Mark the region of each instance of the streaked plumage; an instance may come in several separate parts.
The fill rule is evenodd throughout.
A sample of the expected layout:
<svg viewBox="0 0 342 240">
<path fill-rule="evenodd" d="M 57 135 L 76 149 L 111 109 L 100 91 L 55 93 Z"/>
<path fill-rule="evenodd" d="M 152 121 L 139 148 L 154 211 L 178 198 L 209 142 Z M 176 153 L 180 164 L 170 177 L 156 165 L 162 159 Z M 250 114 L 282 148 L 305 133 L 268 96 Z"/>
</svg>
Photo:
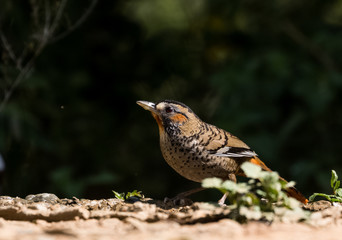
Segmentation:
<svg viewBox="0 0 342 240">
<path fill-rule="evenodd" d="M 197 182 L 201 182 L 204 178 L 215 177 L 236 181 L 236 175 L 244 175 L 239 166 L 245 161 L 249 161 L 260 166 L 267 171 L 271 171 L 257 156 L 257 154 L 247 145 L 235 136 L 228 132 L 213 125 L 204 122 L 188 107 L 184 104 L 179 102 L 169 100 L 165 100 L 155 104 L 150 102 L 142 101 L 136 102 L 145 109 L 150 111 L 158 124 L 160 136 L 160 145 L 163 156 L 167 163 L 176 171 L 185 178 Z M 303 202 L 308 201 L 296 189 L 292 196 Z"/>
</svg>

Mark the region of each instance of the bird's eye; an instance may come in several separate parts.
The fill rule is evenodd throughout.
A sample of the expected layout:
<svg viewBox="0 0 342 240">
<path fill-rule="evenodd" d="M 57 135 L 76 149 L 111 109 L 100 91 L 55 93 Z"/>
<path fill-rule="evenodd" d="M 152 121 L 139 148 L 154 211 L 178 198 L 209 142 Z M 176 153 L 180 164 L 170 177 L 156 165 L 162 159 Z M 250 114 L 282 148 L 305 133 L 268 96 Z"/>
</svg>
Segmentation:
<svg viewBox="0 0 342 240">
<path fill-rule="evenodd" d="M 174 110 L 170 107 L 166 107 L 165 110 L 166 113 L 170 113 Z"/>
</svg>

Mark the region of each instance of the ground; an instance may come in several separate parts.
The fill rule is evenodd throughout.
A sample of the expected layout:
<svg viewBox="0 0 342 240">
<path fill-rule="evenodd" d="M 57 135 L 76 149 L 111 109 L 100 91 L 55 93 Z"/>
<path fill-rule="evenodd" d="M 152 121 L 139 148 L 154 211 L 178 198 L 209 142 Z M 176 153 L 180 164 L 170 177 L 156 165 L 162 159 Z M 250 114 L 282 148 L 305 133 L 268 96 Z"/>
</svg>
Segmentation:
<svg viewBox="0 0 342 240">
<path fill-rule="evenodd" d="M 342 206 L 325 201 L 316 202 L 303 207 L 313 212 L 309 221 L 299 222 L 288 219 L 277 220 L 272 222 L 262 221 L 251 221 L 242 225 L 231 218 L 231 212 L 228 207 L 223 207 L 213 204 L 196 202 L 188 206 L 170 206 L 160 201 L 132 199 L 132 203 L 116 199 L 89 200 L 85 199 L 58 199 L 54 194 L 41 194 L 39 195 L 31 195 L 24 199 L 5 196 L 0 196 L 0 240 L 17 239 L 29 240 L 34 239 L 44 240 L 95 239 L 162 239 L 179 240 L 194 239 L 198 240 L 205 239 L 235 239 L 244 240 L 251 239 L 255 240 L 274 239 L 298 239 L 303 240 L 322 239 L 326 240 L 341 239 L 342 231 Z"/>
</svg>

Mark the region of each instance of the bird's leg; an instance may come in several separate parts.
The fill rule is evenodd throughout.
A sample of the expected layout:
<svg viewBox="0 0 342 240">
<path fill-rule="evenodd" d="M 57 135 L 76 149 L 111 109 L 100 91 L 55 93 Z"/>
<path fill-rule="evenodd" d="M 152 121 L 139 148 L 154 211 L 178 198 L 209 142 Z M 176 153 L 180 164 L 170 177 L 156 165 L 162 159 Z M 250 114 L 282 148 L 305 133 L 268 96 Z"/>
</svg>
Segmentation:
<svg viewBox="0 0 342 240">
<path fill-rule="evenodd" d="M 177 205 L 176 203 L 179 201 L 185 200 L 187 196 L 191 195 L 200 191 L 204 190 L 206 188 L 200 187 L 198 188 L 192 189 L 185 192 L 183 192 L 170 199 L 166 197 L 164 200 L 164 203 L 166 203 L 170 201 L 175 205 Z M 188 205 L 186 204 L 179 204 L 182 205 Z"/>
<path fill-rule="evenodd" d="M 200 191 L 204 190 L 206 188 L 200 187 L 198 188 L 192 189 L 185 192 L 183 192 L 177 195 L 176 197 L 183 197 L 183 198 L 191 195 Z"/>
<path fill-rule="evenodd" d="M 224 206 L 225 205 L 225 201 L 228 195 L 228 192 L 226 192 L 221 198 L 218 202 L 218 203 L 220 206 Z M 228 179 L 236 183 L 237 182 L 236 175 L 232 173 L 231 172 L 228 176 Z"/>
<path fill-rule="evenodd" d="M 228 192 L 226 192 L 221 198 L 218 202 L 219 205 L 221 206 L 225 206 L 225 201 L 228 195 Z"/>
</svg>

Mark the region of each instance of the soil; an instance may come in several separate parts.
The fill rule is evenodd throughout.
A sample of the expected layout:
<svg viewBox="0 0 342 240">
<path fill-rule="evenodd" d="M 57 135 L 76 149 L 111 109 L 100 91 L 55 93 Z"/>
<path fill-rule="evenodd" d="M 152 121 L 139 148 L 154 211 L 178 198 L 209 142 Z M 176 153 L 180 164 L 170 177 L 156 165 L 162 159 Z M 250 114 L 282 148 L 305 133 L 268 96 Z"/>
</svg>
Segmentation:
<svg viewBox="0 0 342 240">
<path fill-rule="evenodd" d="M 320 201 L 306 205 L 305 209 L 313 211 L 309 221 L 300 222 L 284 219 L 272 222 L 260 221 L 250 221 L 242 225 L 231 218 L 231 212 L 228 207 L 223 207 L 213 204 L 197 202 L 187 206 L 174 206 L 150 199 L 142 199 L 132 198 L 125 202 L 117 199 L 90 200 L 86 199 L 60 199 L 53 194 L 46 194 L 30 195 L 24 199 L 16 197 L 0 196 L 0 240 L 17 239 L 31 240 L 29 239 L 50 240 L 59 239 L 63 240 L 76 239 L 104 239 L 162 239 L 179 240 L 194 239 L 198 240 L 205 239 L 235 239 L 244 240 L 251 239 L 255 240 L 268 239 L 298 239 L 302 240 L 322 239 L 326 240 L 341 239 L 342 233 L 342 206 L 325 201 Z"/>
</svg>

